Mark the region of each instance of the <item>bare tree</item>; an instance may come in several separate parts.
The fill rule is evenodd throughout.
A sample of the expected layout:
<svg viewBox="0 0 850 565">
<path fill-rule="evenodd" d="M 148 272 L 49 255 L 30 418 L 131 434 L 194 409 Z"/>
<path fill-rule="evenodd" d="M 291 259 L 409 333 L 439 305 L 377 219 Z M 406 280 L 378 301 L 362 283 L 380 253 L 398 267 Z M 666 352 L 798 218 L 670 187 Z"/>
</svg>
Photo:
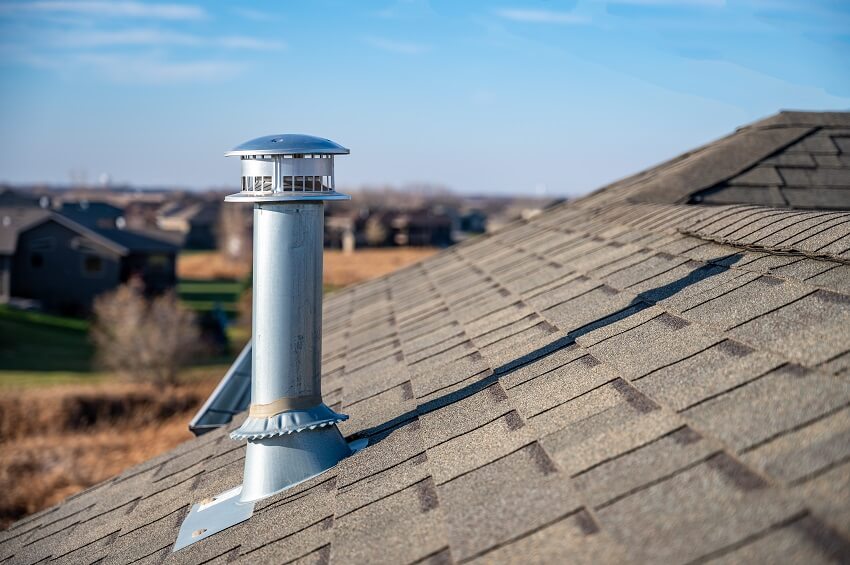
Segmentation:
<svg viewBox="0 0 850 565">
<path fill-rule="evenodd" d="M 250 261 L 251 253 L 251 233 L 250 208 L 241 206 L 225 205 L 220 208 L 217 230 L 218 247 L 220 252 L 230 261 Z"/>
<path fill-rule="evenodd" d="M 90 334 L 96 346 L 99 361 L 104 368 L 118 372 L 132 379 L 163 385 L 173 385 L 177 383 L 179 370 L 199 351 L 200 335 L 193 313 L 180 304 L 174 292 L 170 291 L 153 299 L 147 299 L 142 292 L 141 284 L 131 281 L 112 292 L 98 297 L 94 305 L 95 320 Z"/>
<path fill-rule="evenodd" d="M 380 216 L 373 216 L 366 221 L 365 230 L 365 235 L 367 242 L 370 246 L 382 246 L 386 244 L 389 235 L 389 231 L 383 224 L 383 218 Z"/>
</svg>

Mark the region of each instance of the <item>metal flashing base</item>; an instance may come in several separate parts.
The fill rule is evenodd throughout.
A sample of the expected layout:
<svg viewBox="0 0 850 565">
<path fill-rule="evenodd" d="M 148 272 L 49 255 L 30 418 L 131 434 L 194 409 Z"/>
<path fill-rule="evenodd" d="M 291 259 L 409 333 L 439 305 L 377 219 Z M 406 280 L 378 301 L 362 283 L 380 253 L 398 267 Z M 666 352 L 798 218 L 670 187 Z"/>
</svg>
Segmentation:
<svg viewBox="0 0 850 565">
<path fill-rule="evenodd" d="M 245 521 L 252 517 L 257 500 L 246 502 L 241 501 L 243 485 L 241 485 L 213 497 L 194 504 L 182 523 L 172 552 L 176 552 L 190 545 Z M 352 455 L 365 448 L 368 444 L 368 439 L 363 438 L 348 443 Z M 330 470 L 329 468 L 292 484 L 268 496 L 281 493 Z"/>
<path fill-rule="evenodd" d="M 175 552 L 194 543 L 249 519 L 253 514 L 255 502 L 240 502 L 241 485 L 212 498 L 193 505 L 191 510 L 181 525 L 173 551 Z"/>
</svg>

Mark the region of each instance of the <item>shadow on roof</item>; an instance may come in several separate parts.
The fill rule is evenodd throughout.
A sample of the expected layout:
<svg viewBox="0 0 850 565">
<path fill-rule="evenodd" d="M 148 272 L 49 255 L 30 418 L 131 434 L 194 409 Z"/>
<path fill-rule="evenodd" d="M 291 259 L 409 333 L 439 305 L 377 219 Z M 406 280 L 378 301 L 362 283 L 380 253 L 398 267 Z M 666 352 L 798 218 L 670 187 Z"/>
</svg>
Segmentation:
<svg viewBox="0 0 850 565">
<path fill-rule="evenodd" d="M 615 323 L 651 307 L 656 303 L 671 297 L 688 287 L 727 271 L 744 256 L 740 253 L 735 253 L 715 260 L 714 264 L 701 265 L 682 277 L 670 283 L 638 294 L 625 308 L 571 331 L 564 337 L 514 360 L 491 371 L 483 378 L 460 389 L 418 405 L 416 408 L 378 425 L 355 433 L 346 439 L 369 438 L 370 445 L 380 442 L 401 426 L 422 415 L 432 412 L 469 397 L 496 383 L 504 375 L 521 367 L 545 357 L 564 348 L 575 344 L 577 339 L 591 332 Z"/>
</svg>

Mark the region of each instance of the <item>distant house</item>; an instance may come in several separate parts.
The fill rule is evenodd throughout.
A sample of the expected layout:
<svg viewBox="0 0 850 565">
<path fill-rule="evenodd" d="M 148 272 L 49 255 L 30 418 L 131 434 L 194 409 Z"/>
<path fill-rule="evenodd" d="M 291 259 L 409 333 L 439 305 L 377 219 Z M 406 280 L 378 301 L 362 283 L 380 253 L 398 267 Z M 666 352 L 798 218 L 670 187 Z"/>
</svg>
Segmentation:
<svg viewBox="0 0 850 565">
<path fill-rule="evenodd" d="M 391 244 L 401 246 L 424 246 L 447 247 L 454 243 L 452 236 L 452 220 L 447 214 L 430 210 L 418 210 L 418 211 L 390 213 L 386 219 L 389 230 Z"/>
<path fill-rule="evenodd" d="M 183 239 L 182 246 L 187 249 L 215 249 L 217 245 L 217 228 L 220 210 L 220 201 L 208 201 L 187 200 L 166 203 L 156 214 L 156 225 L 161 230 L 182 234 Z"/>
<path fill-rule="evenodd" d="M 126 223 L 123 209 L 105 202 L 92 202 L 85 200 L 77 202 L 64 202 L 58 210 L 63 216 L 71 219 L 84 226 L 97 229 L 123 228 Z"/>
<path fill-rule="evenodd" d="M 40 206 L 40 198 L 32 195 L 26 194 L 4 187 L 0 187 L 0 207 L 19 206 Z"/>
<path fill-rule="evenodd" d="M 391 210 L 371 212 L 367 218 L 356 222 L 356 229 L 362 234 L 357 240 L 363 239 L 366 245 L 375 247 L 388 246 L 423 246 L 446 247 L 454 243 L 452 235 L 452 220 L 449 215 L 427 209 L 406 211 Z"/>
<path fill-rule="evenodd" d="M 89 310 L 96 296 L 117 286 L 134 276 L 141 277 L 148 293 L 162 292 L 176 283 L 175 260 L 178 249 L 175 245 L 141 234 L 98 223 L 87 225 L 60 213 L 35 207 L 0 207 L 0 301 L 7 302 L 12 298 L 36 299 L 45 309 L 78 315 Z"/>
</svg>

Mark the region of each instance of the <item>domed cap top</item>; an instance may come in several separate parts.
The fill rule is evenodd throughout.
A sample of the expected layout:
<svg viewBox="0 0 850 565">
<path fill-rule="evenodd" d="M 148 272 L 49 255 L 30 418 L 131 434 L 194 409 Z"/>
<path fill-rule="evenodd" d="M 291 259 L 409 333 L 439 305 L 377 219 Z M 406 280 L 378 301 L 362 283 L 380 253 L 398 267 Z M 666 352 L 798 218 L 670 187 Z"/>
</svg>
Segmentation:
<svg viewBox="0 0 850 565">
<path fill-rule="evenodd" d="M 281 154 L 285 155 L 298 154 L 350 154 L 348 149 L 330 140 L 314 136 L 299 134 L 279 134 L 260 137 L 243 143 L 224 155 L 229 156 L 269 154 Z"/>
</svg>

